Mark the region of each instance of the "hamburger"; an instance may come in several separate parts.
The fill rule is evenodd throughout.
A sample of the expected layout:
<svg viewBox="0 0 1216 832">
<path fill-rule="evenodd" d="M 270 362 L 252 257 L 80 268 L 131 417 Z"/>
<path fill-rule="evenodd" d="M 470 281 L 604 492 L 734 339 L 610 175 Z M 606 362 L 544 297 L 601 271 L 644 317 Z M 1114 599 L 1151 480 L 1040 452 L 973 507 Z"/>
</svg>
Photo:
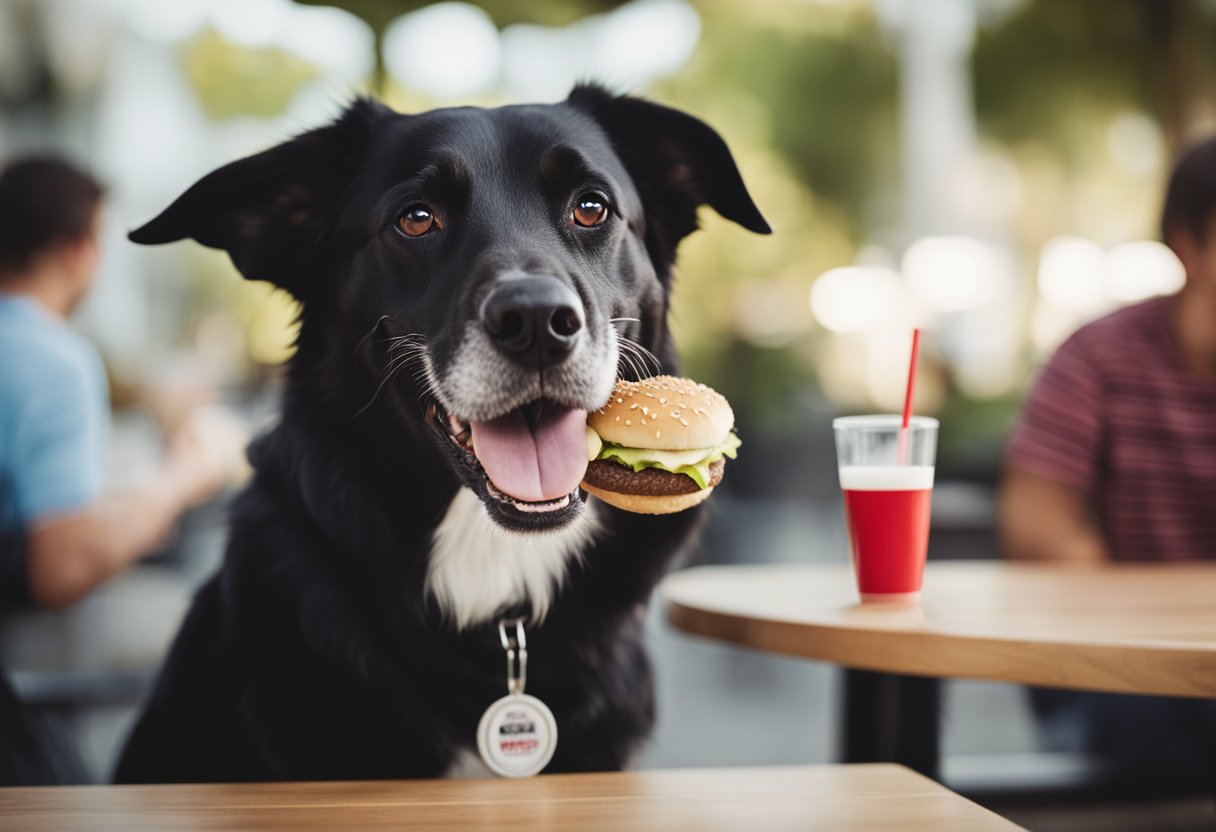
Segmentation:
<svg viewBox="0 0 1216 832">
<path fill-rule="evenodd" d="M 666 514 L 682 511 L 704 501 L 722 480 L 726 457 L 735 458 L 740 442 L 733 432 L 734 416 L 727 399 L 705 385 L 673 376 L 659 376 L 639 381 L 618 381 L 608 404 L 588 416 L 589 463 L 581 487 L 604 502 L 627 511 L 646 514 Z"/>
</svg>

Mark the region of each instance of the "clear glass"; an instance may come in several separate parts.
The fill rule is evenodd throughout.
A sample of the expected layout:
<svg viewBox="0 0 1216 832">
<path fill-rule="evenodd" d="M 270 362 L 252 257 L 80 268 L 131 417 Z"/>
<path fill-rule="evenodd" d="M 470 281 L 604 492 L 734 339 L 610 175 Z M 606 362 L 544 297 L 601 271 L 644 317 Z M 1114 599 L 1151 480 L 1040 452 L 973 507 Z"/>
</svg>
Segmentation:
<svg viewBox="0 0 1216 832">
<path fill-rule="evenodd" d="M 901 464 L 899 458 L 899 437 L 901 416 L 897 414 L 840 417 L 833 420 L 839 466 L 897 466 Z M 910 420 L 905 465 L 934 466 L 939 421 L 931 417 L 913 416 Z"/>
<path fill-rule="evenodd" d="M 908 429 L 902 429 L 899 414 L 840 417 L 833 421 L 836 442 L 840 482 L 843 494 L 854 570 L 863 603 L 913 603 L 919 600 L 927 551 L 938 424 L 936 419 L 920 416 L 911 418 Z"/>
</svg>

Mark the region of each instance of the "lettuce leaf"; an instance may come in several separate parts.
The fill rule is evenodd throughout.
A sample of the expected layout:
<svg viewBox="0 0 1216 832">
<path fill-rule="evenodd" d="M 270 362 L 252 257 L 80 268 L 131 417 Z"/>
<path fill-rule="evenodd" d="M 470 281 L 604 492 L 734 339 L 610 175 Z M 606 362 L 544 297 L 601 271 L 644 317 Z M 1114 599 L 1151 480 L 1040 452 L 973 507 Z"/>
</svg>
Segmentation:
<svg viewBox="0 0 1216 832">
<path fill-rule="evenodd" d="M 605 460 L 610 459 L 638 471 L 648 468 L 654 468 L 688 476 L 695 481 L 700 489 L 707 488 L 710 475 L 709 467 L 724 456 L 735 460 L 741 442 L 732 431 L 721 444 L 712 448 L 683 451 L 671 451 L 631 448 L 605 442 L 596 459 Z"/>
</svg>

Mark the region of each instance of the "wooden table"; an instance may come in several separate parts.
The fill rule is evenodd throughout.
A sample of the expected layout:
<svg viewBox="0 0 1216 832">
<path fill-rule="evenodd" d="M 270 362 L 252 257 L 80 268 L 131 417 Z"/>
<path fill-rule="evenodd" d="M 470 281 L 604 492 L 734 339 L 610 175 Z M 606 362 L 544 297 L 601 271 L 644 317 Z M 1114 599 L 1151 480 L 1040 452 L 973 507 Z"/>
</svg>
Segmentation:
<svg viewBox="0 0 1216 832">
<path fill-rule="evenodd" d="M 920 607 L 860 606 L 848 564 L 699 567 L 671 575 L 662 586 L 670 621 L 680 630 L 757 649 L 833 662 L 849 668 L 909 675 L 878 680 L 856 673 L 847 700 L 845 761 L 894 759 L 933 775 L 936 769 L 936 678 L 958 677 L 1100 691 L 1216 698 L 1216 564 L 1128 565 L 1082 568 L 987 562 L 943 562 L 928 564 Z M 878 737 L 874 713 L 883 698 L 886 711 L 902 711 L 887 719 L 887 736 Z M 896 692 L 877 688 L 879 680 L 889 687 L 902 679 Z"/>
<path fill-rule="evenodd" d="M 829 830 L 839 832 L 900 829 L 909 832 L 1009 832 L 1021 828 L 899 765 L 813 766 L 540 776 L 529 780 L 446 780 L 428 781 L 31 788 L 0 789 L 0 829 L 10 832 L 72 832 L 76 830 L 159 830 L 293 830 L 517 830 L 521 832 L 552 830 L 749 830 Z"/>
<path fill-rule="evenodd" d="M 1216 698 L 1216 565 L 1135 565 L 1080 569 L 991 562 L 948 562 L 928 564 L 921 607 L 859 605 L 848 565 L 700 567 L 671 575 L 663 585 L 670 621 L 681 630 L 763 650 L 828 661 L 856 668 L 941 677 L 961 677 L 1090 690 Z"/>
</svg>

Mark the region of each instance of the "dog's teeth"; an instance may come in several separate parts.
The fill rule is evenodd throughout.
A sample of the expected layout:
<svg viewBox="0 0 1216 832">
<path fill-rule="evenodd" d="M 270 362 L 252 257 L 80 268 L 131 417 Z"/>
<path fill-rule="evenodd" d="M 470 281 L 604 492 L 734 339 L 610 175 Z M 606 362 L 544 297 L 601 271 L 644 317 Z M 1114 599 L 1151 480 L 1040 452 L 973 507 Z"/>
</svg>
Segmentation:
<svg viewBox="0 0 1216 832">
<path fill-rule="evenodd" d="M 570 505 L 573 493 L 550 501 L 530 502 L 518 500 L 500 491 L 487 477 L 486 482 L 488 493 L 499 502 L 511 506 L 516 510 L 525 513 L 546 513 L 561 510 Z"/>
<path fill-rule="evenodd" d="M 538 503 L 530 503 L 514 501 L 514 507 L 518 510 L 527 513 L 541 513 L 555 511 L 562 509 L 569 505 L 571 496 L 567 495 L 554 501 Z"/>
</svg>

